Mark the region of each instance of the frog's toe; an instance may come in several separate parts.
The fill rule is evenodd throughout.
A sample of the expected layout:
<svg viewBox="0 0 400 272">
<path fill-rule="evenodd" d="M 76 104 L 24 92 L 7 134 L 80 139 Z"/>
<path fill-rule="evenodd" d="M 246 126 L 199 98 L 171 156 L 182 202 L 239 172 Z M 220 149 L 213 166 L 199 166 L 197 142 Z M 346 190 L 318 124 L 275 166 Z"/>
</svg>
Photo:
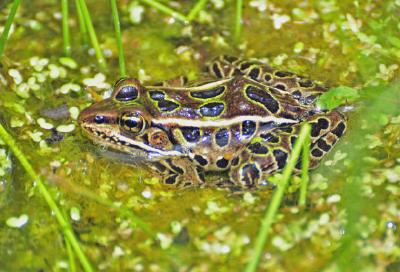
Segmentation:
<svg viewBox="0 0 400 272">
<path fill-rule="evenodd" d="M 257 185 L 260 181 L 262 176 L 262 172 L 259 165 L 257 163 L 253 162 L 248 162 L 241 164 L 239 167 L 232 169 L 230 174 L 231 180 L 235 181 L 238 185 L 249 188 L 257 186 Z"/>
</svg>

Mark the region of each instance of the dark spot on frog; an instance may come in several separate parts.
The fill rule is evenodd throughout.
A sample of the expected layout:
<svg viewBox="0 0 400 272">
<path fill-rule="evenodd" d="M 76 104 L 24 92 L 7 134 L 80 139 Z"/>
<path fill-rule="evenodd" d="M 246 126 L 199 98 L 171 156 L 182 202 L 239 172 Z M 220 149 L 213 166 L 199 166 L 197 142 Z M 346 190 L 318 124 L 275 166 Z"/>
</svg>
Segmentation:
<svg viewBox="0 0 400 272">
<path fill-rule="evenodd" d="M 220 68 L 217 63 L 214 63 L 212 66 L 212 70 L 214 74 L 217 78 L 221 78 L 223 77 L 222 72 L 220 69 Z"/>
<path fill-rule="evenodd" d="M 260 170 L 258 168 L 255 164 L 247 164 L 242 167 L 241 180 L 242 184 L 246 185 L 247 186 L 253 186 L 261 176 Z"/>
<path fill-rule="evenodd" d="M 311 153 L 314 157 L 322 157 L 323 155 L 323 153 L 320 149 L 316 148 L 312 150 Z"/>
<path fill-rule="evenodd" d="M 314 84 L 311 80 L 307 79 L 302 79 L 298 81 L 299 86 L 305 88 L 309 88 L 314 86 Z"/>
<path fill-rule="evenodd" d="M 179 107 L 179 104 L 176 103 L 172 101 L 166 100 L 162 100 L 158 102 L 158 106 L 161 111 L 166 112 L 174 111 L 175 109 Z"/>
<path fill-rule="evenodd" d="M 229 142 L 229 133 L 228 129 L 224 128 L 216 132 L 215 137 L 216 142 L 218 146 L 222 147 L 226 146 Z"/>
<path fill-rule="evenodd" d="M 256 123 L 253 121 L 247 120 L 242 122 L 242 135 L 245 136 L 249 136 L 253 135 L 256 129 Z"/>
<path fill-rule="evenodd" d="M 259 76 L 260 73 L 260 69 L 258 68 L 253 68 L 253 70 L 252 68 L 248 74 L 250 77 L 251 78 L 255 80 L 257 80 Z"/>
<path fill-rule="evenodd" d="M 341 137 L 342 136 L 344 132 L 346 127 L 344 123 L 342 122 L 340 122 L 336 127 L 336 128 L 332 130 L 332 133 L 336 135 L 337 137 Z"/>
<path fill-rule="evenodd" d="M 190 95 L 193 97 L 201 99 L 207 99 L 215 97 L 223 93 L 225 89 L 225 86 L 221 86 L 210 90 L 204 91 L 200 91 L 190 92 Z"/>
<path fill-rule="evenodd" d="M 218 160 L 217 159 L 216 165 L 220 168 L 226 168 L 228 166 L 229 162 L 229 160 L 224 159 L 226 158 L 222 158 Z"/>
<path fill-rule="evenodd" d="M 283 169 L 286 164 L 286 162 L 288 155 L 287 153 L 279 149 L 277 149 L 273 151 L 273 154 L 277 163 L 278 169 Z"/>
<path fill-rule="evenodd" d="M 291 127 L 283 127 L 276 129 L 284 133 L 291 134 L 293 132 L 293 128 Z"/>
<path fill-rule="evenodd" d="M 156 101 L 160 101 L 165 99 L 165 93 L 161 91 L 158 91 L 154 90 L 149 92 L 150 98 Z"/>
<path fill-rule="evenodd" d="M 235 166 L 239 164 L 239 157 L 234 157 L 236 158 L 232 159 L 231 164 L 233 166 Z"/>
<path fill-rule="evenodd" d="M 194 158 L 201 166 L 203 166 L 207 165 L 208 162 L 207 159 L 206 160 L 203 156 L 199 155 L 195 155 Z"/>
<path fill-rule="evenodd" d="M 166 183 L 164 184 L 173 185 L 176 183 L 176 180 L 178 176 L 179 175 L 175 174 L 173 175 L 168 176 L 164 181 Z"/>
<path fill-rule="evenodd" d="M 203 116 L 210 117 L 214 117 L 218 116 L 223 112 L 224 108 L 225 107 L 223 103 L 219 102 L 211 102 L 200 107 L 200 112 Z"/>
<path fill-rule="evenodd" d="M 181 168 L 173 164 L 171 159 L 167 159 L 166 162 L 168 163 L 172 170 L 179 174 L 184 174 L 184 170 Z"/>
<path fill-rule="evenodd" d="M 264 139 L 266 141 L 272 143 L 279 143 L 279 137 L 276 136 L 271 133 L 264 133 L 259 136 Z"/>
<path fill-rule="evenodd" d="M 268 82 L 272 79 L 272 75 L 268 73 L 264 74 L 264 79 L 267 83 Z"/>
<path fill-rule="evenodd" d="M 200 129 L 196 127 L 182 127 L 180 129 L 183 135 L 186 140 L 187 141 L 192 143 L 197 142 L 200 138 Z"/>
<path fill-rule="evenodd" d="M 223 57 L 224 60 L 230 63 L 232 63 L 238 60 L 238 58 L 233 56 L 225 55 Z"/>
<path fill-rule="evenodd" d="M 295 141 L 296 143 L 297 137 L 295 136 L 291 136 L 293 137 L 290 137 L 291 146 L 294 147 Z"/>
<path fill-rule="evenodd" d="M 327 119 L 323 118 L 319 118 L 317 122 L 312 123 L 311 136 L 313 137 L 317 137 L 321 134 L 321 130 L 324 130 L 328 128 L 329 126 L 329 121 Z"/>
<path fill-rule="evenodd" d="M 267 147 L 258 142 L 257 143 L 251 144 L 248 147 L 248 148 L 251 152 L 255 154 L 264 155 L 268 153 L 269 151 Z"/>
<path fill-rule="evenodd" d="M 322 150 L 326 152 L 327 152 L 332 148 L 331 146 L 327 144 L 325 140 L 321 138 L 321 140 L 320 138 L 317 142 L 317 146 Z"/>
<path fill-rule="evenodd" d="M 168 169 L 162 164 L 158 162 L 155 162 L 152 164 L 153 166 L 158 172 L 163 173 Z"/>
<path fill-rule="evenodd" d="M 258 88 L 254 86 L 248 86 L 246 89 L 246 94 L 248 98 L 263 105 L 266 109 L 272 113 L 276 113 L 279 109 L 279 103 L 268 93 L 264 90 Z"/>
<path fill-rule="evenodd" d="M 298 90 L 294 91 L 292 94 L 293 98 L 295 98 L 297 100 L 301 99 L 302 95 L 300 91 Z"/>
<path fill-rule="evenodd" d="M 290 77 L 294 75 L 292 72 L 284 71 L 276 71 L 275 74 L 275 76 L 283 78 L 286 77 Z"/>
<path fill-rule="evenodd" d="M 285 91 L 287 90 L 287 86 L 286 85 L 282 83 L 277 83 L 279 84 L 275 84 L 274 87 L 280 90 Z"/>
</svg>

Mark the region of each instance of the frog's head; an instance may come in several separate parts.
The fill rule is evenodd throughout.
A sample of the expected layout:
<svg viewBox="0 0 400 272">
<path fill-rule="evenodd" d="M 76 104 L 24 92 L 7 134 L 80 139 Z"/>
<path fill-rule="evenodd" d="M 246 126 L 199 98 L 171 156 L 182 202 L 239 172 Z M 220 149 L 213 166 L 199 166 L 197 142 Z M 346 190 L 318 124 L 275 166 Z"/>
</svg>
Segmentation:
<svg viewBox="0 0 400 272">
<path fill-rule="evenodd" d="M 143 159 L 154 159 L 172 156 L 180 156 L 179 151 L 175 151 L 174 147 L 165 131 L 151 125 L 152 117 L 147 110 L 141 97 L 144 92 L 145 88 L 137 79 L 127 78 L 116 82 L 113 92 L 110 98 L 98 102 L 83 110 L 80 115 L 78 121 L 85 134 L 96 143 L 103 145 L 114 150 L 118 151 Z"/>
</svg>

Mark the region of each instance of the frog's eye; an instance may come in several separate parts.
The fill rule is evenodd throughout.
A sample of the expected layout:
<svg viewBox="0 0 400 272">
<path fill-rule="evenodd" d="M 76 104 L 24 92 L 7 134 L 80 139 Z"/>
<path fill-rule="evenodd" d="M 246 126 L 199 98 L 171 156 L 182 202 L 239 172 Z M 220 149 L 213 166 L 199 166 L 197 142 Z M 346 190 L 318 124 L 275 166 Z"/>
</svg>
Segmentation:
<svg viewBox="0 0 400 272">
<path fill-rule="evenodd" d="M 122 102 L 130 101 L 135 100 L 138 96 L 138 90 L 135 86 L 129 85 L 124 85 L 126 86 L 121 86 L 115 96 L 115 99 Z"/>
<path fill-rule="evenodd" d="M 120 119 L 120 125 L 126 130 L 135 133 L 140 133 L 144 129 L 146 125 L 145 121 L 143 117 L 139 115 L 140 116 L 135 115 L 131 113 L 125 113 L 127 114 L 123 114 Z"/>
</svg>

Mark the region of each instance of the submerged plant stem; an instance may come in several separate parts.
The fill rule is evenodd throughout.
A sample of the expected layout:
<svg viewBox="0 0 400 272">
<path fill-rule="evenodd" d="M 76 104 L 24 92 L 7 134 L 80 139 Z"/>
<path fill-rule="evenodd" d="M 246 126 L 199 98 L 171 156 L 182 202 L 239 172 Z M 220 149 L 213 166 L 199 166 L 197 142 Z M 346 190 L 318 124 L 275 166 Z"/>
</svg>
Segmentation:
<svg viewBox="0 0 400 272">
<path fill-rule="evenodd" d="M 309 161 L 310 155 L 310 135 L 309 133 L 304 141 L 304 143 L 302 153 L 302 157 L 301 161 L 302 163 L 301 184 L 299 202 L 299 206 L 304 207 L 306 204 L 306 196 L 309 179 L 309 171 L 310 159 Z"/>
<path fill-rule="evenodd" d="M 186 17 L 182 14 L 154 0 L 139 0 L 154 8 L 162 12 L 175 18 L 176 19 L 185 23 L 188 21 Z"/>
<path fill-rule="evenodd" d="M 300 154 L 300 152 L 306 140 L 309 135 L 311 130 L 311 126 L 307 123 L 303 124 L 299 133 L 299 136 L 295 143 L 294 147 L 289 157 L 288 162 L 283 171 L 283 175 L 282 180 L 278 186 L 272 197 L 271 202 L 266 211 L 262 220 L 260 229 L 255 241 L 255 245 L 253 251 L 252 257 L 246 267 L 245 272 L 255 272 L 261 257 L 265 244 L 267 240 L 270 229 L 282 200 L 284 194 L 293 170 L 296 164 Z"/>
<path fill-rule="evenodd" d="M 235 25 L 234 32 L 235 42 L 238 44 L 240 42 L 242 30 L 242 19 L 243 5 L 243 1 L 241 0 L 236 0 L 236 4 L 235 21 Z"/>
<path fill-rule="evenodd" d="M 102 68 L 106 68 L 106 63 L 102 52 L 99 44 L 95 30 L 93 26 L 89 11 L 86 5 L 85 0 L 78 0 L 80 8 L 82 12 L 85 25 L 88 30 L 89 35 L 91 42 L 92 45 L 95 51 L 95 54 L 99 64 Z"/>
<path fill-rule="evenodd" d="M 11 27 L 12 24 L 19 5 L 20 4 L 20 0 L 14 0 L 11 8 L 10 13 L 5 24 L 3 32 L 0 37 L 0 61 L 8 38 Z"/>
<path fill-rule="evenodd" d="M 116 38 L 119 56 L 119 64 L 120 74 L 121 78 L 126 76 L 126 71 L 125 60 L 124 51 L 122 43 L 121 33 L 120 24 L 117 5 L 116 0 L 110 0 L 111 2 L 112 13 L 114 25 L 115 34 Z"/>
<path fill-rule="evenodd" d="M 192 8 L 187 16 L 187 19 L 190 21 L 192 21 L 201 10 L 205 8 L 204 7 L 206 4 L 208 0 L 199 0 L 193 8 Z"/>
<path fill-rule="evenodd" d="M 70 56 L 71 55 L 71 51 L 70 34 L 68 23 L 69 16 L 68 5 L 68 0 L 61 0 L 62 18 L 63 41 L 64 53 L 66 56 Z"/>
<path fill-rule="evenodd" d="M 34 170 L 22 151 L 18 147 L 16 143 L 12 137 L 8 133 L 0 123 L 0 136 L 3 140 L 9 147 L 13 153 L 27 173 L 36 184 L 39 192 L 45 200 L 48 205 L 55 216 L 65 237 L 69 241 L 77 256 L 81 264 L 84 271 L 93 271 L 92 267 L 88 259 L 82 249 L 67 219 L 63 216 L 62 212 L 59 208 L 56 203 L 53 199 L 50 193 L 47 189 L 43 181 Z"/>
</svg>

